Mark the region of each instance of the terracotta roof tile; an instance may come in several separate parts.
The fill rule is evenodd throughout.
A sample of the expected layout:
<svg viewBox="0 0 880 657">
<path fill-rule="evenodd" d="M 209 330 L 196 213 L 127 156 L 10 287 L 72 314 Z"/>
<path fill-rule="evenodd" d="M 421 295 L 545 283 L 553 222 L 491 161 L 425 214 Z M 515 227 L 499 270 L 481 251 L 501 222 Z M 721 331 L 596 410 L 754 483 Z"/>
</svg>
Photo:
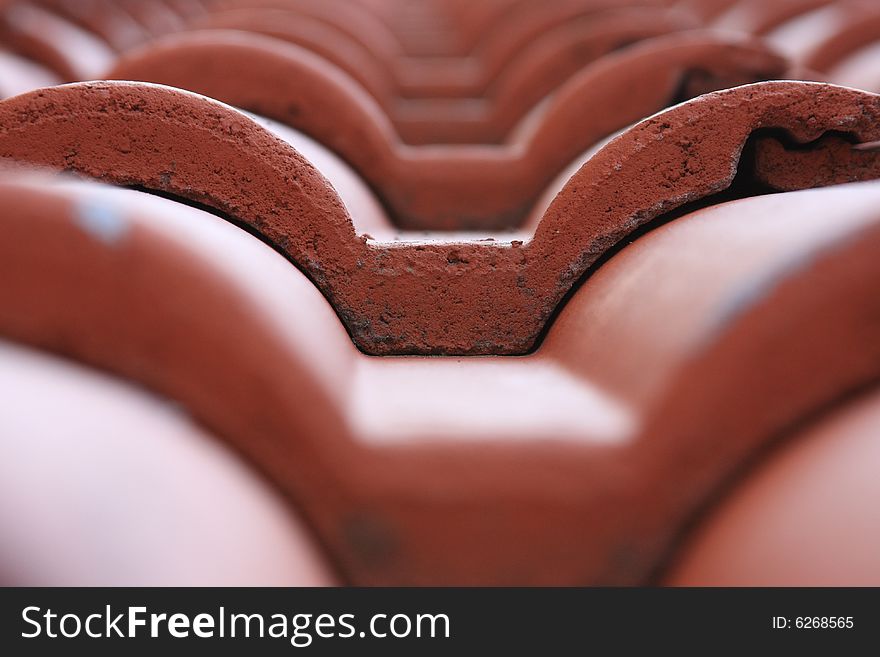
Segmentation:
<svg viewBox="0 0 880 657">
<path fill-rule="evenodd" d="M 356 41 L 379 58 L 387 60 L 404 54 L 400 41 L 387 25 L 364 4 L 345 0 L 230 0 L 226 2 L 221 0 L 213 4 L 214 9 L 244 9 L 248 10 L 279 9 L 289 11 L 302 16 L 320 21 L 334 27 Z"/>
<path fill-rule="evenodd" d="M 59 15 L 27 2 L 12 2 L 0 12 L 0 38 L 6 46 L 50 69 L 65 81 L 98 78 L 113 61 L 112 51 L 102 40 Z"/>
<path fill-rule="evenodd" d="M 99 37 L 116 51 L 124 51 L 145 41 L 151 36 L 144 28 L 125 8 L 122 3 L 103 0 L 40 0 L 38 4 L 69 20 Z"/>
<path fill-rule="evenodd" d="M 149 33 L 153 35 L 162 35 L 184 28 L 186 24 L 183 18 L 170 6 L 162 0 L 150 2 L 144 2 L 140 0 L 119 0 L 119 4 Z"/>
<path fill-rule="evenodd" d="M 727 86 L 719 82 L 730 78 L 738 83 L 780 77 L 785 63 L 756 43 L 706 32 L 650 41 L 587 67 L 517 126 L 507 143 L 493 147 L 405 147 L 382 109 L 351 80 L 329 67 L 327 62 L 299 48 L 280 44 L 255 35 L 204 33 L 183 36 L 124 60 L 110 74 L 111 78 L 144 80 L 190 89 L 285 123 L 324 143 L 354 167 L 383 200 L 394 223 L 403 228 L 423 230 L 450 229 L 487 230 L 514 227 L 523 220 L 545 186 L 570 163 L 603 138 L 679 100 L 681 91 L 687 92 L 688 67 L 699 67 L 705 77 L 694 80 L 700 91 Z M 640 93 L 631 92 L 637 83 Z"/>
<path fill-rule="evenodd" d="M 3 585 L 108 586 L 131 585 L 265 585 L 318 586 L 334 583 L 335 578 L 309 534 L 277 493 L 177 408 L 122 381 L 63 360 L 0 340 L 0 384 L 6 404 L 0 418 L 0 525 L 5 529 L 0 555 L 0 581 Z"/>
<path fill-rule="evenodd" d="M 201 499 L 186 484 L 188 473 L 244 511 L 239 554 L 256 555 L 245 568 L 228 552 L 212 558 L 245 583 L 266 583 L 264 565 L 275 564 L 279 583 L 436 584 L 589 584 L 763 582 L 763 565 L 725 557 L 745 540 L 772 560 L 786 551 L 783 538 L 765 529 L 770 512 L 822 491 L 839 472 L 817 464 L 873 459 L 862 443 L 870 421 L 815 423 L 821 409 L 847 414 L 848 395 L 877 382 L 880 244 L 880 97 L 863 90 L 783 79 L 809 76 L 879 89 L 873 5 L 859 2 L 707 0 L 613 2 L 609 0 L 424 0 L 223 0 L 143 2 L 16 0 L 0 6 L 0 95 L 0 169 L 0 357 L 22 403 L 0 421 L 20 428 L 37 389 L 108 463 L 103 485 L 127 474 L 142 451 L 175 463 L 170 486 L 197 511 Z M 99 561 L 85 536 L 69 571 L 41 551 L 47 525 L 16 526 L 0 508 L 0 525 L 14 527 L 16 552 L 0 554 L 0 575 L 22 562 L 23 583 L 187 583 L 188 555 L 161 555 L 139 570 L 139 550 L 117 542 L 113 570 Z M 855 553 L 848 570 L 835 570 L 814 553 L 791 565 L 788 583 L 866 583 L 877 574 Z M 860 540 L 875 553 L 874 535 L 812 517 L 798 527 L 822 535 L 836 555 Z M 142 519 L 156 537 L 165 531 L 147 488 L 137 489 L 122 529 Z M 74 488 L 87 466 L 74 458 L 56 485 L 72 487 L 71 508 L 88 504 L 89 491 Z M 23 461 L 2 460 L 15 473 L 0 499 L 42 476 Z M 162 437 L 123 451 L 102 441 L 111 432 L 140 437 L 147 426 Z M 62 455 L 52 423 L 39 424 L 39 443 Z M 215 526 L 192 534 L 193 545 L 227 541 Z M 786 437 L 792 457 L 767 458 L 769 448 Z M 204 564 L 198 582 L 228 583 Z M 854 479 L 844 491 L 853 499 L 870 486 Z M 225 443 L 236 456 L 211 452 L 211 440 Z M 98 413 L 111 399 L 116 415 Z"/>
<path fill-rule="evenodd" d="M 732 7 L 737 4 L 737 0 L 678 0 L 672 4 L 692 13 L 701 20 L 708 23 L 717 18 Z"/>
<path fill-rule="evenodd" d="M 879 106 L 877 96 L 808 83 L 768 83 L 705 96 L 639 124 L 596 153 L 556 196 L 528 241 L 461 242 L 438 240 L 380 242 L 356 234 L 346 209 L 320 174 L 289 147 L 234 110 L 176 90 L 125 83 L 87 84 L 40 91 L 6 101 L 0 108 L 0 123 L 17 126 L 0 134 L 0 155 L 14 160 L 82 172 L 98 178 L 173 194 L 209 205 L 246 224 L 284 252 L 310 276 L 331 301 L 359 346 L 370 353 L 418 353 L 451 354 L 523 353 L 529 350 L 564 294 L 602 253 L 637 227 L 686 203 L 720 192 L 730 185 L 737 171 L 737 156 L 753 131 L 783 129 L 800 143 L 815 142 L 830 130 L 847 132 L 855 141 L 876 141 Z M 874 151 L 852 151 L 848 142 L 820 140 L 814 148 L 790 150 L 775 137 L 758 139 L 754 177 L 765 184 L 788 189 L 875 177 L 877 157 Z M 449 158 L 436 168 L 449 173 L 468 168 L 475 194 L 523 186 L 522 169 L 504 161 L 471 161 Z M 431 200 L 439 197 L 422 177 L 422 193 Z M 720 122 L 727 126 L 724 134 L 713 130 Z M 151 150 L 137 147 L 149 141 Z"/>
<path fill-rule="evenodd" d="M 50 71 L 44 67 L 20 56 L 0 49 L 0 98 L 5 98 L 29 91 L 36 87 L 50 86 L 59 83 L 59 79 Z"/>
<path fill-rule="evenodd" d="M 530 43 L 513 57 L 489 62 L 474 57 L 427 60 L 411 58 L 383 61 L 335 27 L 309 17 L 300 17 L 294 11 L 238 9 L 211 14 L 197 26 L 217 30 L 243 30 L 274 37 L 305 47 L 335 64 L 365 88 L 391 119 L 404 141 L 418 143 L 465 141 L 501 141 L 514 122 L 581 68 L 604 54 L 647 38 L 693 27 L 695 21 L 686 14 L 661 8 L 615 8 L 559 26 Z M 418 80 L 420 89 L 407 84 L 406 79 Z M 436 97 L 441 94 L 450 98 L 446 103 Z M 128 75 L 130 70 L 123 69 L 119 75 Z M 460 77 L 459 84 L 450 81 Z"/>
<path fill-rule="evenodd" d="M 824 417 L 816 426 L 788 437 L 786 443 L 754 471 L 747 470 L 741 485 L 734 487 L 693 536 L 666 580 L 675 585 L 730 586 L 874 586 L 880 583 L 875 547 L 880 539 L 876 513 L 878 444 L 875 438 L 880 428 L 880 398 L 876 390 Z"/>
<path fill-rule="evenodd" d="M 735 3 L 729 3 L 729 7 L 712 21 L 712 25 L 720 29 L 727 29 L 746 32 L 757 35 L 764 35 L 785 24 L 811 11 L 833 4 L 836 0 L 775 0 L 771 3 L 764 0 L 741 0 Z"/>
<path fill-rule="evenodd" d="M 874 3 L 853 0 L 848 2 L 831 3 L 803 14 L 782 25 L 768 37 L 775 46 L 806 67 L 825 73 L 847 55 L 880 38 L 880 7 Z"/>
<path fill-rule="evenodd" d="M 876 92 L 880 92 L 880 67 L 876 66 L 880 58 L 880 39 L 843 59 L 830 69 L 827 77 L 844 86 L 867 89 Z"/>
<path fill-rule="evenodd" d="M 103 191 L 82 183 L 57 185 L 7 182 L 1 189 L 9 214 L 0 264 L 18 275 L 0 299 L 3 334 L 128 376 L 175 400 L 257 464 L 296 502 L 352 581 L 414 583 L 453 581 L 504 583 L 508 566 L 517 563 L 520 582 L 631 582 L 657 566 L 665 545 L 705 492 L 788 423 L 875 375 L 874 281 L 880 247 L 876 184 L 752 199 L 705 210 L 652 232 L 599 269 L 567 304 L 540 351 L 524 360 L 373 359 L 355 352 L 327 304 L 305 278 L 271 250 L 213 216 L 129 191 Z M 394 404 L 405 404 L 409 394 L 421 399 L 421 412 L 409 415 L 403 435 Z M 611 554 L 625 544 L 640 551 L 639 561 L 620 570 Z M 553 395 L 524 406 L 521 398 L 540 385 L 552 385 Z M 388 540 L 382 550 L 359 543 L 365 527 Z M 818 368 L 825 374 L 804 386 L 804 375 Z M 520 505 L 540 490 L 531 513 Z M 461 414 L 449 417 L 439 410 L 448 404 Z M 472 380 L 472 390 L 444 383 Z M 613 518 L 604 512 L 611 499 L 618 510 Z M 717 436 L 711 447 L 704 440 L 707 429 Z M 835 222 L 826 221 L 829 206 L 835 207 Z M 525 552 L 546 557 L 528 562 Z M 686 242 L 691 258 L 679 257 Z"/>
</svg>

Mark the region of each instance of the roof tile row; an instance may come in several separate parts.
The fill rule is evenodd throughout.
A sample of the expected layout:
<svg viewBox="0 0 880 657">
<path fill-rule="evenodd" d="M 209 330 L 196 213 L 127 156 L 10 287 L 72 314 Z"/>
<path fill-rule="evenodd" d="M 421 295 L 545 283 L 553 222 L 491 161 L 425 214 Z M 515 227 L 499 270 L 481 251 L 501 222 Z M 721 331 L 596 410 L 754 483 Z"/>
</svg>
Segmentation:
<svg viewBox="0 0 880 657">
<path fill-rule="evenodd" d="M 7 212 L 1 261 L 4 281 L 0 309 L 3 335 L 89 363 L 139 382 L 180 403 L 215 433 L 229 441 L 269 476 L 301 509 L 349 580 L 364 583 L 621 583 L 638 581 L 659 566 L 671 542 L 700 501 L 741 463 L 806 413 L 877 376 L 876 281 L 880 247 L 876 183 L 746 200 L 697 212 L 653 231 L 601 267 L 569 301 L 538 353 L 523 359 L 373 359 L 355 351 L 329 305 L 306 279 L 273 251 L 213 215 L 127 190 L 108 190 L 81 183 L 8 180 L 0 189 Z M 827 222 L 827 207 L 835 207 L 835 222 Z"/>
<path fill-rule="evenodd" d="M 326 559 L 315 557 L 307 534 L 274 511 L 272 494 L 200 457 L 157 445 L 175 460 L 267 510 L 252 531 L 279 555 L 293 581 L 377 584 L 626 584 L 650 581 L 676 563 L 668 582 L 718 581 L 730 542 L 760 528 L 760 514 L 722 510 L 688 550 L 679 550 L 688 528 L 770 447 L 825 409 L 878 380 L 878 262 L 880 97 L 866 91 L 779 78 L 877 78 L 871 3 L 583 0 L 462 2 L 458 0 L 217 0 L 114 3 L 18 0 L 0 8 L 0 88 L 28 93 L 0 102 L 0 201 L 5 209 L 0 250 L 0 336 L 96 367 L 173 401 L 262 473 L 314 533 Z M 0 356 L 38 378 L 51 367 L 8 345 Z M 52 86 L 53 81 L 92 77 L 141 80 Z M 126 421 L 146 425 L 159 411 L 146 403 Z M 99 392 L 72 422 L 92 426 Z M 743 581 L 761 574 L 747 563 L 736 565 Z M 863 559 L 854 578 L 878 576 Z M 788 477 L 790 491 L 810 483 Z"/>
</svg>

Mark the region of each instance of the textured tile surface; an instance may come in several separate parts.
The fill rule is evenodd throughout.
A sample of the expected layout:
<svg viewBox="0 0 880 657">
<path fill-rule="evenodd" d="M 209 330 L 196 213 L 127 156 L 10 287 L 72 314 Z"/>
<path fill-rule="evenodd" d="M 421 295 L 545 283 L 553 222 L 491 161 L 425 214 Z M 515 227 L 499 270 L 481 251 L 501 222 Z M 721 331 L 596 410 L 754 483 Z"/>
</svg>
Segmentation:
<svg viewBox="0 0 880 657">
<path fill-rule="evenodd" d="M 67 485 L 71 508 L 121 516 L 104 560 L 86 532 L 62 561 L 45 548 L 58 536 L 50 515 L 26 525 L 0 506 L 0 522 L 13 547 L 0 555 L 0 575 L 20 583 L 265 583 L 268 571 L 282 584 L 400 584 L 871 583 L 878 575 L 866 555 L 877 550 L 871 486 L 856 464 L 872 464 L 870 403 L 850 400 L 879 381 L 880 181 L 880 13 L 873 2 L 710 0 L 485 0 L 211 0 L 137 1 L 12 0 L 0 8 L 0 323 L 5 382 L 23 402 L 3 413 L 7 500 L 30 487 L 51 496 Z M 194 519 L 208 496 L 231 509 L 224 524 L 187 523 L 180 540 L 214 549 L 198 571 L 188 570 L 191 554 L 153 549 L 170 530 L 158 497 L 142 485 L 114 509 L 94 495 L 121 480 L 139 482 L 161 458 L 173 465 L 162 479 Z M 790 561 L 782 579 L 768 579 L 768 565 L 790 553 L 788 526 L 826 546 Z M 73 457 L 61 468 L 60 426 L 103 461 L 101 469 Z M 854 510 L 848 520 L 806 511 L 800 500 L 834 500 Z M 28 403 L 58 410 L 41 418 L 26 413 Z M 846 555 L 846 570 L 833 566 L 827 555 Z"/>
</svg>

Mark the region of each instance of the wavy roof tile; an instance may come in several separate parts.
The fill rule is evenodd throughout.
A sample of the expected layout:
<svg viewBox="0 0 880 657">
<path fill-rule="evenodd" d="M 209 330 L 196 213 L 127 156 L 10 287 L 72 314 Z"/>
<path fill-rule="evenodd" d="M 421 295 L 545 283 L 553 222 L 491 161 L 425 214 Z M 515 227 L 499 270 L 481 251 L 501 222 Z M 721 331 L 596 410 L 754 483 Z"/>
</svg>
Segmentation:
<svg viewBox="0 0 880 657">
<path fill-rule="evenodd" d="M 786 551 L 785 535 L 766 529 L 769 511 L 784 509 L 848 568 L 838 570 L 816 550 L 788 563 L 788 583 L 875 582 L 875 535 L 819 516 L 801 517 L 790 499 L 816 495 L 832 484 L 841 500 L 856 500 L 871 484 L 840 475 L 855 460 L 872 463 L 864 442 L 871 421 L 821 419 L 850 416 L 853 393 L 876 388 L 880 194 L 880 63 L 871 2 L 524 0 L 207 0 L 123 1 L 17 0 L 0 5 L 0 196 L 0 381 L 21 401 L 0 416 L 6 448 L 27 425 L 31 443 L 63 455 L 57 426 L 26 411 L 37 402 L 65 411 L 64 422 L 109 464 L 103 475 L 73 456 L 45 494 L 68 486 L 67 505 L 89 505 L 78 477 L 129 477 L 131 459 L 174 462 L 169 483 L 194 515 L 202 499 L 185 486 L 187 473 L 244 513 L 227 517 L 242 541 L 199 564 L 187 550 L 144 558 L 125 540 L 136 522 L 154 539 L 165 531 L 149 490 L 139 488 L 118 524 L 115 573 L 96 557 L 91 535 L 75 537 L 76 560 L 61 565 L 44 546 L 50 514 L 13 528 L 0 559 L 0 583 L 14 562 L 26 583 L 215 583 L 205 564 L 224 564 L 237 583 L 265 583 L 265 565 L 290 584 L 593 584 L 766 582 L 767 565 Z M 42 480 L 12 449 L 1 499 Z M 222 541 L 227 528 L 191 528 L 182 537 L 190 546 Z M 116 431 L 138 442 L 129 452 L 103 440 Z M 744 541 L 765 557 L 759 564 L 735 548 Z"/>
<path fill-rule="evenodd" d="M 292 497 L 352 581 L 411 583 L 458 581 L 503 583 L 507 564 L 519 563 L 520 582 L 630 582 L 656 567 L 667 543 L 704 492 L 785 425 L 826 400 L 875 376 L 874 284 L 878 264 L 877 186 L 830 189 L 784 198 L 769 196 L 708 209 L 653 232 L 603 266 L 571 299 L 538 353 L 525 359 L 371 359 L 354 350 L 337 318 L 311 284 L 273 251 L 213 216 L 160 199 L 146 201 L 135 191 L 106 192 L 81 183 L 53 187 L 25 182 L 2 187 L 8 214 L 2 257 L 4 271 L 18 273 L 0 301 L 3 334 L 104 367 L 178 400 L 214 432 L 232 442 Z M 611 554 L 622 545 L 640 546 L 640 561 L 616 572 Z M 635 467 L 646 488 L 625 486 L 617 473 Z M 708 448 L 703 432 L 724 426 L 727 437 Z M 419 403 L 403 428 L 395 405 Z M 533 512 L 524 513 L 521 501 L 540 492 Z M 818 367 L 825 373 L 806 387 L 803 376 Z M 828 205 L 838 208 L 833 224 L 825 221 Z M 683 243 L 696 258 L 681 261 Z M 382 537 L 377 547 L 362 534 Z M 534 396 L 544 385 L 549 396 Z"/>
<path fill-rule="evenodd" d="M 805 83 L 768 83 L 710 95 L 658 115 L 624 133 L 593 155 L 556 196 L 528 240 L 469 241 L 410 239 L 383 242 L 355 233 L 350 216 L 327 181 L 294 150 L 235 110 L 172 89 L 123 83 L 88 84 L 43 90 L 0 104 L 0 125 L 15 126 L 0 133 L 0 157 L 82 173 L 101 179 L 168 193 L 207 205 L 245 224 L 292 259 L 329 298 L 358 345 L 368 353 L 519 354 L 529 351 L 565 293 L 604 252 L 638 227 L 682 206 L 727 189 L 737 174 L 738 156 L 751 135 L 759 130 L 783 130 L 799 144 L 816 143 L 813 148 L 791 150 L 773 136 L 758 137 L 754 179 L 776 187 L 814 186 L 876 176 L 876 152 L 852 150 L 847 142 L 820 140 L 829 132 L 845 133 L 854 143 L 879 140 L 880 99 L 870 94 Z M 501 188 L 525 184 L 509 162 L 471 163 L 470 179 L 477 183 L 502 178 Z M 449 158 L 447 170 L 463 169 L 469 162 Z"/>
<path fill-rule="evenodd" d="M 0 503 L 0 521 L 5 533 L 0 555 L 0 577 L 4 585 L 111 586 L 139 584 L 146 586 L 264 585 L 321 586 L 335 583 L 335 576 L 301 520 L 291 516 L 289 505 L 249 468 L 188 417 L 184 411 L 117 378 L 53 356 L 0 339 L 0 384 L 6 404 L 0 418 L 0 498 L 13 504 Z M 180 518 L 199 518 L 197 533 L 181 531 Z M 58 545 L 64 545 L 63 558 L 58 559 Z"/>
<path fill-rule="evenodd" d="M 815 426 L 791 438 L 787 446 L 751 472 L 739 486 L 734 486 L 688 541 L 674 567 L 666 575 L 666 580 L 675 585 L 728 586 L 859 586 L 878 582 L 875 555 L 878 527 L 873 501 L 876 497 L 877 432 L 880 427 L 880 401 L 875 391 L 845 405 Z M 778 520 L 781 516 L 788 520 L 782 525 Z"/>
<path fill-rule="evenodd" d="M 784 62 L 757 44 L 738 38 L 699 33 L 653 41 L 589 65 L 518 125 L 507 144 L 477 148 L 460 145 L 412 147 L 403 146 L 383 110 L 349 79 L 317 57 L 301 49 L 248 35 L 214 33 L 188 35 L 122 61 L 110 74 L 111 78 L 145 80 L 192 90 L 285 123 L 322 142 L 348 162 L 380 196 L 396 226 L 420 230 L 455 229 L 486 230 L 515 227 L 522 222 L 546 185 L 573 161 L 604 138 L 688 95 L 691 80 L 702 91 L 725 86 L 721 81 L 751 82 L 783 75 Z M 698 68 L 701 74 L 691 79 L 687 69 Z M 637 83 L 639 94 L 631 93 Z"/>
</svg>

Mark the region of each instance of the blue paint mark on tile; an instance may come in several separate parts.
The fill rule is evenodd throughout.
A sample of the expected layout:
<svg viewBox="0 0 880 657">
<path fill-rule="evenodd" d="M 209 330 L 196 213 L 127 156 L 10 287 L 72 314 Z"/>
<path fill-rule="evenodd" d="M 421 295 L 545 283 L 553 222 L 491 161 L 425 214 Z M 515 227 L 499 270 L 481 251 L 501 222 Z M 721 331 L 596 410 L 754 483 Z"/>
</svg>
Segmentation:
<svg viewBox="0 0 880 657">
<path fill-rule="evenodd" d="M 78 224 L 89 234 L 108 245 L 117 244 L 127 232 L 129 227 L 126 218 L 112 204 L 90 200 L 79 204 L 77 208 L 76 219 Z"/>
</svg>

